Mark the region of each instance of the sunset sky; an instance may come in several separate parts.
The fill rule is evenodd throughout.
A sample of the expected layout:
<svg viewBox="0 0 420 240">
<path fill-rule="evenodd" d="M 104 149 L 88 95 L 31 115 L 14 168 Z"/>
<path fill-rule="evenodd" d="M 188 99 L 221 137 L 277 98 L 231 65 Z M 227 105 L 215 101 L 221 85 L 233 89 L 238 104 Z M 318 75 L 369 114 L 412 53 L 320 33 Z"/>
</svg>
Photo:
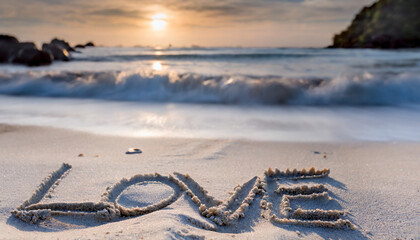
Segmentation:
<svg viewBox="0 0 420 240">
<path fill-rule="evenodd" d="M 354 16 L 363 6 L 373 3 L 376 0 L 218 0 L 88 0 L 0 0 L 0 32 L 16 35 L 21 41 L 34 41 L 38 43 L 48 41 L 54 37 L 64 38 L 74 44 L 90 41 L 103 45 L 118 45 L 131 46 L 135 45 L 166 46 L 170 44 L 176 46 L 188 46 L 192 45 L 209 46 L 243 46 L 266 47 L 321 47 L 330 44 L 332 35 L 347 27 Z"/>
</svg>

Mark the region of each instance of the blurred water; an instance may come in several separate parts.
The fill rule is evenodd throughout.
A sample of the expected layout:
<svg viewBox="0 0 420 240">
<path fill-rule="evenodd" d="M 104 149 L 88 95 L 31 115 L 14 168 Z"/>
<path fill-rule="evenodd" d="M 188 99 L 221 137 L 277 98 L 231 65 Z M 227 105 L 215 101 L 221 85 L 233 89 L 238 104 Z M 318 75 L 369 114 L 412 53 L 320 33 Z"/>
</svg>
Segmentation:
<svg viewBox="0 0 420 240">
<path fill-rule="evenodd" d="M 172 103 L 148 103 L 71 99 L 58 99 L 26 97 L 19 97 L 1 96 L 0 101 L 0 123 L 47 126 L 79 130 L 99 134 L 135 137 L 176 137 L 199 138 L 215 138 L 305 142 L 312 141 L 420 141 L 420 108 L 415 106 L 395 107 L 313 107 L 299 106 L 295 107 L 287 106 L 248 106 Z"/>
<path fill-rule="evenodd" d="M 344 141 L 361 140 L 384 141 L 420 141 L 420 50 L 403 50 L 395 51 L 373 50 L 311 49 L 217 48 L 178 48 L 162 49 L 140 48 L 84 48 L 81 53 L 74 53 L 72 62 L 57 62 L 52 65 L 34 68 L 12 65 L 0 65 L 0 123 L 7 123 L 61 127 L 103 134 L 130 136 L 225 138 L 284 141 Z"/>
<path fill-rule="evenodd" d="M 50 66 L 35 68 L 7 65 L 0 66 L 0 94 L 8 95 L 80 98 L 92 98 L 113 100 L 159 102 L 216 103 L 223 104 L 281 104 L 304 105 L 397 105 L 409 103 L 420 103 L 420 50 L 407 50 L 393 51 L 371 50 L 315 49 L 274 49 L 252 48 L 184 48 L 172 49 L 128 48 L 88 48 L 79 53 L 73 53 L 74 61 L 68 62 L 57 62 Z"/>
</svg>

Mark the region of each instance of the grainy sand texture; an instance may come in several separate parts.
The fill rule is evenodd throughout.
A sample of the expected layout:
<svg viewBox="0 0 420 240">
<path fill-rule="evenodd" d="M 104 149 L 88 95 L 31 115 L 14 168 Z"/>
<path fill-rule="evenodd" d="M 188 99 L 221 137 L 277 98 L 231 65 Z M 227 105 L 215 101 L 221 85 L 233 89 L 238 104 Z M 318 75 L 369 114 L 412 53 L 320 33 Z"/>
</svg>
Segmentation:
<svg viewBox="0 0 420 240">
<path fill-rule="evenodd" d="M 215 139 L 157 138 L 129 138 L 95 135 L 67 130 L 39 127 L 0 125 L 0 239 L 330 239 L 416 239 L 420 238 L 419 171 L 420 144 L 416 143 L 370 142 L 317 143 L 269 142 Z M 143 153 L 125 154 L 129 148 L 139 148 Z"/>
</svg>

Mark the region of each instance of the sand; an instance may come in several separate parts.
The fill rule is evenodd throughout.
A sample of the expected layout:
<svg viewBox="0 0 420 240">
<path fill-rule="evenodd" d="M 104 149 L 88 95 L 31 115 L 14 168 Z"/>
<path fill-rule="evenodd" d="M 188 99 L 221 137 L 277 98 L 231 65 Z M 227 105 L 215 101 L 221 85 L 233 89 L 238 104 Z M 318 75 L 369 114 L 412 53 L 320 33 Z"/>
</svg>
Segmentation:
<svg viewBox="0 0 420 240">
<path fill-rule="evenodd" d="M 152 138 L 130 138 L 96 135 L 67 130 L 39 127 L 0 125 L 0 239 L 208 239 L 397 239 L 418 239 L 420 235 L 420 192 L 418 171 L 420 167 L 420 144 L 415 142 L 346 142 L 324 143 L 262 142 L 218 139 Z M 29 210 L 37 211 L 46 210 L 39 219 L 30 218 L 28 223 L 10 213 L 16 208 L 28 214 Z M 125 154 L 129 148 L 139 148 L 144 152 L 137 154 Z M 32 195 L 42 182 L 46 184 L 36 195 Z M 318 170 L 329 169 L 328 174 L 317 173 L 312 167 Z M 64 162 L 68 164 L 62 171 L 58 171 Z M 82 207 L 82 211 L 66 211 Z M 275 172 L 275 167 L 284 172 Z M 56 174 L 46 179 L 55 170 Z M 30 202 L 24 202 L 34 196 Z"/>
</svg>

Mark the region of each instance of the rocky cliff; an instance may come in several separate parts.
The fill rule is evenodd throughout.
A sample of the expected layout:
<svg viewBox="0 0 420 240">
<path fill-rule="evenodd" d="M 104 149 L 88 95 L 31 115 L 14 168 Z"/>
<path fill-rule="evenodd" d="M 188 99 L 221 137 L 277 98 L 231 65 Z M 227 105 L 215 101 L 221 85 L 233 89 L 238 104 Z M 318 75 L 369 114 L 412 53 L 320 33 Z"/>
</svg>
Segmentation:
<svg viewBox="0 0 420 240">
<path fill-rule="evenodd" d="M 332 48 L 411 48 L 420 47 L 420 0 L 380 0 L 370 6 L 363 8 L 356 16 L 350 26 L 340 34 L 334 35 Z"/>
</svg>

